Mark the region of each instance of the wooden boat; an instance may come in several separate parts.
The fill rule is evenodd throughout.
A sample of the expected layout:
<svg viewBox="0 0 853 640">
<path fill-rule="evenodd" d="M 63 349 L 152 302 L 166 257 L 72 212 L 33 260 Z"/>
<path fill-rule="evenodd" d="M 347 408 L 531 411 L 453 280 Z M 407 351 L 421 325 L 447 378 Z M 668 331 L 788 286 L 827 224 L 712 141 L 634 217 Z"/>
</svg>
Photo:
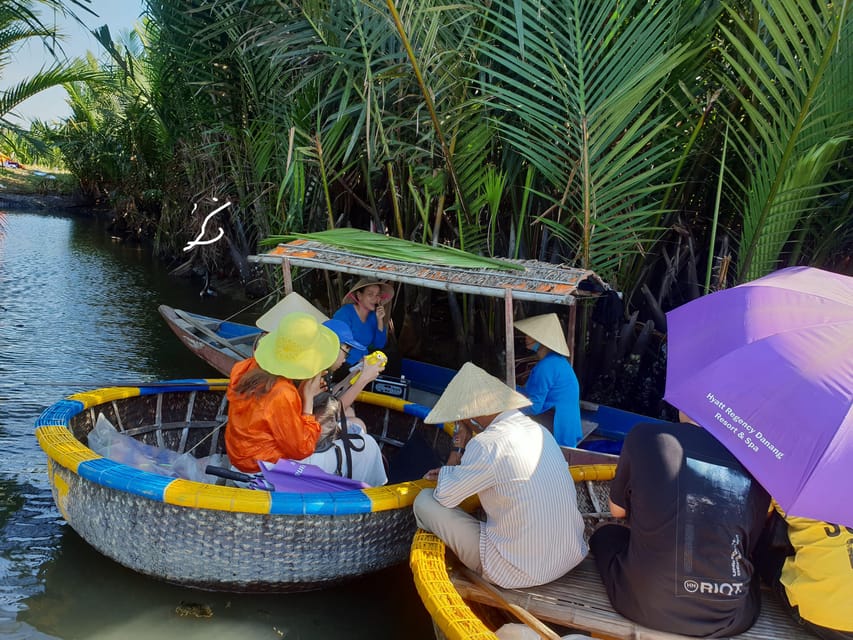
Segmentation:
<svg viewBox="0 0 853 640">
<path fill-rule="evenodd" d="M 411 547 L 410 564 L 418 594 L 432 618 L 436 640 L 497 640 L 496 630 L 509 621 L 518 623 L 517 617 L 531 617 L 533 624 L 547 623 L 557 635 L 577 633 L 616 640 L 683 640 L 689 637 L 650 629 L 632 622 L 613 610 L 591 556 L 566 575 L 548 584 L 524 589 L 502 589 L 491 585 L 485 586 L 465 569 L 439 538 L 430 533 L 418 529 Z M 578 506 L 584 516 L 587 539 L 597 523 L 608 517 L 608 485 L 616 465 L 570 466 L 578 495 Z M 804 640 L 814 637 L 794 623 L 770 590 L 763 590 L 761 614 L 752 629 L 735 637 L 744 640 Z"/>
<path fill-rule="evenodd" d="M 254 343 L 264 333 L 254 326 L 220 320 L 213 317 L 192 313 L 160 304 L 158 311 L 175 334 L 196 355 L 226 376 L 236 362 L 251 355 Z M 638 423 L 658 420 L 643 415 L 604 405 L 581 401 L 581 414 L 585 438 L 579 447 L 584 450 L 614 454 L 618 452 L 619 444 L 629 430 Z M 401 365 L 402 376 L 409 382 L 411 405 L 407 408 L 414 415 L 424 418 L 435 400 L 454 375 L 454 370 L 403 357 Z M 598 461 L 605 459 L 600 456 L 585 457 L 572 448 L 564 447 L 564 453 L 571 463 L 588 464 L 589 460 Z"/>
<path fill-rule="evenodd" d="M 160 305 L 157 310 L 178 339 L 196 355 L 222 374 L 228 376 L 235 363 L 252 355 L 255 343 L 265 332 L 254 326 L 219 319 L 171 307 L 167 305 Z M 426 406 L 431 405 L 456 372 L 451 369 L 403 358 L 401 375 L 414 387 L 414 401 Z M 399 397 L 398 394 L 382 392 L 377 384 L 373 386 L 376 392 Z"/>
<path fill-rule="evenodd" d="M 255 326 L 222 320 L 178 309 L 165 305 L 159 305 L 158 311 L 179 340 L 201 359 L 225 376 L 229 376 L 231 369 L 235 363 L 251 356 L 255 342 L 265 333 Z"/>
<path fill-rule="evenodd" d="M 327 232 L 320 232 L 281 244 L 263 254 L 249 256 L 249 261 L 261 264 L 278 266 L 282 272 L 285 294 L 293 291 L 292 268 L 325 270 L 458 294 L 484 296 L 502 300 L 504 309 L 505 363 L 505 383 L 512 388 L 516 387 L 515 333 L 513 326 L 515 303 L 520 301 L 560 305 L 568 311 L 566 341 L 571 353 L 574 349 L 576 307 L 578 299 L 592 299 L 611 288 L 592 271 L 534 260 L 490 259 L 494 267 L 462 268 L 444 263 L 439 255 L 430 254 L 429 248 L 413 242 L 413 253 L 422 257 L 422 262 L 406 261 L 356 253 L 326 241 Z M 606 444 L 621 441 L 626 433 L 637 423 L 659 421 L 653 418 L 614 408 L 581 401 L 583 431 L 589 440 L 604 440 Z M 376 234 L 350 229 L 349 235 L 360 240 L 360 246 L 369 246 Z M 414 387 L 422 386 L 433 374 L 427 373 L 418 380 L 418 373 L 403 370 Z M 603 452 L 618 453 L 618 445 L 602 447 Z"/>
<path fill-rule="evenodd" d="M 64 519 L 91 545 L 106 556 L 138 572 L 173 583 L 212 590 L 281 592 L 319 588 L 405 561 L 416 524 L 410 506 L 421 488 L 432 484 L 418 479 L 381 487 L 330 493 L 284 493 L 231 487 L 161 476 L 96 455 L 86 444 L 101 412 L 118 430 L 144 443 L 201 458 L 224 450 L 224 429 L 227 418 L 225 391 L 227 380 L 190 380 L 153 384 L 149 386 L 105 388 L 73 395 L 46 409 L 36 422 L 35 434 L 47 457 L 52 496 Z M 376 426 L 375 437 L 384 444 L 390 472 L 402 475 L 396 461 L 404 459 L 406 449 L 394 447 L 415 439 L 435 458 L 408 477 L 421 478 L 425 470 L 446 459 L 451 440 L 445 429 L 423 424 L 404 401 L 373 394 L 361 394 L 357 411 L 367 424 Z"/>
</svg>

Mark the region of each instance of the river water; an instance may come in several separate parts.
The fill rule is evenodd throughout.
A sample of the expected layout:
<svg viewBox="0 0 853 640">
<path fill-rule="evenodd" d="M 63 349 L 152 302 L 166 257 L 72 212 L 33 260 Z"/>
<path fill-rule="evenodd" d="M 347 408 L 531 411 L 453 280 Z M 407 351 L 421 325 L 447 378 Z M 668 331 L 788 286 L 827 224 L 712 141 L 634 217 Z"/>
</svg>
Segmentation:
<svg viewBox="0 0 853 640">
<path fill-rule="evenodd" d="M 96 553 L 62 520 L 52 500 L 46 474 L 46 459 L 33 434 L 33 422 L 46 407 L 72 393 L 119 382 L 150 381 L 184 377 L 218 377 L 217 373 L 186 351 L 158 315 L 157 305 L 166 304 L 208 315 L 246 321 L 245 303 L 224 295 L 201 298 L 201 283 L 172 277 L 146 250 L 114 242 L 102 226 L 93 219 L 41 212 L 0 212 L 0 535 L 0 637 L 11 639 L 121 640 L 312 639 L 396 639 L 427 640 L 433 637 L 431 623 L 418 598 L 405 564 L 328 590 L 298 594 L 254 596 L 206 592 L 176 587 L 137 574 Z M 214 612 L 211 618 L 180 617 L 175 610 L 181 603 L 207 604 Z"/>
</svg>

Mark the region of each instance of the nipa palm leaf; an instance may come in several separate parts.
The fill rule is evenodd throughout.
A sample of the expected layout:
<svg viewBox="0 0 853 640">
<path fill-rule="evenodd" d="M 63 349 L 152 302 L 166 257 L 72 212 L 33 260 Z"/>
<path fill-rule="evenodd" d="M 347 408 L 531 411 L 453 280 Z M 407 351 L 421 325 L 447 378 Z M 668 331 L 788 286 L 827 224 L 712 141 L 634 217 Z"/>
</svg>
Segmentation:
<svg viewBox="0 0 853 640">
<path fill-rule="evenodd" d="M 392 237 L 351 228 L 341 228 L 312 233 L 270 237 L 263 241 L 263 245 L 270 246 L 298 239 L 308 239 L 366 256 L 408 262 L 474 269 L 525 270 L 522 265 L 496 259 L 474 255 L 453 247 L 435 247 L 416 243 Z"/>
</svg>

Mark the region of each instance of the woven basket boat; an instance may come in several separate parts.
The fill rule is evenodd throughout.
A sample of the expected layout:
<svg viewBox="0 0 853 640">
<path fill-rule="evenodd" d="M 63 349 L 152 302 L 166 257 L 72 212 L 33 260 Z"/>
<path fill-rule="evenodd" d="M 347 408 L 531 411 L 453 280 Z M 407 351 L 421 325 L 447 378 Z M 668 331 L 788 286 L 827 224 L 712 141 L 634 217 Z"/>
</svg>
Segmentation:
<svg viewBox="0 0 853 640">
<path fill-rule="evenodd" d="M 410 565 L 417 590 L 424 606 L 432 617 L 436 640 L 498 640 L 493 628 L 511 619 L 497 607 L 484 606 L 463 598 L 467 594 L 457 588 L 455 572 L 458 562 L 440 539 L 431 533 L 418 529 L 411 546 Z M 583 516 L 585 526 L 584 536 L 587 540 L 597 524 L 608 516 L 609 483 L 615 471 L 615 464 L 570 465 L 577 493 L 577 505 Z"/>
<path fill-rule="evenodd" d="M 497 640 L 496 629 L 506 622 L 518 623 L 514 615 L 506 613 L 506 603 L 520 607 L 540 620 L 554 627 L 557 634 L 574 633 L 590 634 L 594 637 L 617 640 L 689 640 L 689 637 L 647 628 L 628 620 L 613 610 L 592 558 L 588 556 L 578 566 L 561 578 L 545 585 L 523 589 L 495 589 L 505 602 L 499 602 L 495 596 L 467 577 L 453 554 L 447 552 L 444 543 L 432 534 L 418 529 L 411 546 L 410 565 L 419 596 L 432 618 L 436 640 Z M 615 471 L 615 464 L 590 464 L 570 467 L 576 486 L 579 509 L 584 517 L 585 527 L 584 535 L 588 539 L 597 524 L 608 517 L 609 482 Z M 755 624 L 748 631 L 733 637 L 741 640 L 807 640 L 813 636 L 793 621 L 770 590 L 762 590 L 761 612 Z"/>
<path fill-rule="evenodd" d="M 224 429 L 227 413 L 225 395 L 227 380 L 191 380 L 140 387 L 112 387 L 73 395 L 47 408 L 36 422 L 35 435 L 48 457 L 48 472 L 54 500 L 66 522 L 85 540 L 104 555 L 136 571 L 172 583 L 213 590 L 251 592 L 285 592 L 319 588 L 406 561 L 415 526 L 411 505 L 421 488 L 433 484 L 421 480 L 362 490 L 303 494 L 243 489 L 159 476 L 99 456 L 85 445 L 100 412 L 123 432 L 145 443 L 200 457 L 224 451 Z M 405 442 L 414 431 L 420 432 L 441 459 L 446 459 L 451 437 L 443 430 L 423 424 L 417 416 L 407 415 L 407 402 L 364 393 L 357 411 L 368 425 L 378 425 L 383 431 L 379 440 Z"/>
</svg>

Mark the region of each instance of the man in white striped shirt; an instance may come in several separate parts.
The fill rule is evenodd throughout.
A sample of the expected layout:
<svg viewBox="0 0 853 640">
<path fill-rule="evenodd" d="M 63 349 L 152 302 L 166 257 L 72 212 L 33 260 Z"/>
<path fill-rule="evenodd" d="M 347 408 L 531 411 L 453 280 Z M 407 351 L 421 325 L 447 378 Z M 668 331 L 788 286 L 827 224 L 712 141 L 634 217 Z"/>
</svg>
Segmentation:
<svg viewBox="0 0 853 640">
<path fill-rule="evenodd" d="M 448 545 L 465 565 L 501 587 L 512 588 L 533 586 L 552 581 L 575 567 L 589 551 L 583 537 L 584 524 L 577 507 L 575 486 L 561 451 L 550 432 L 517 410 L 531 403 L 527 399 L 469 361 L 460 369 L 425 420 L 429 423 L 456 422 L 462 433 L 454 438 L 454 451 L 447 465 L 427 473 L 425 478 L 438 480 L 435 490 L 423 490 L 415 500 L 414 511 L 418 526 L 434 533 Z M 457 507 L 462 501 L 476 494 L 486 515 L 484 523 Z"/>
</svg>

